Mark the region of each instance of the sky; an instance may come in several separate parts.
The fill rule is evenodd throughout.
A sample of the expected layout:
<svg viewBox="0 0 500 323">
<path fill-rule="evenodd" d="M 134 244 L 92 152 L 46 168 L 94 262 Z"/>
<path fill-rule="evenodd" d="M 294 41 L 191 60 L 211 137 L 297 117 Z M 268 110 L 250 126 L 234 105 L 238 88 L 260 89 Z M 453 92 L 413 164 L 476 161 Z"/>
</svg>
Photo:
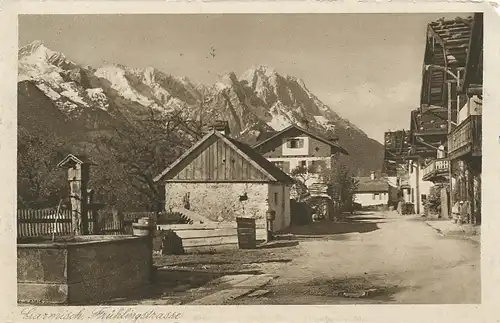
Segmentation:
<svg viewBox="0 0 500 323">
<path fill-rule="evenodd" d="M 236 14 L 110 15 L 19 15 L 19 47 L 39 39 L 50 49 L 64 53 L 68 59 L 80 64 L 98 67 L 108 63 L 116 63 L 136 68 L 153 67 L 175 76 L 184 76 L 195 82 L 213 84 L 224 72 L 235 72 L 237 76 L 253 66 L 264 65 L 272 67 L 280 74 L 286 74 L 303 79 L 309 90 L 341 116 L 349 120 L 363 130 L 370 137 L 382 142 L 385 131 L 409 128 L 409 111 L 418 107 L 420 96 L 421 75 L 427 24 L 441 17 L 453 18 L 459 14 L 438 13 L 434 14 Z"/>
</svg>

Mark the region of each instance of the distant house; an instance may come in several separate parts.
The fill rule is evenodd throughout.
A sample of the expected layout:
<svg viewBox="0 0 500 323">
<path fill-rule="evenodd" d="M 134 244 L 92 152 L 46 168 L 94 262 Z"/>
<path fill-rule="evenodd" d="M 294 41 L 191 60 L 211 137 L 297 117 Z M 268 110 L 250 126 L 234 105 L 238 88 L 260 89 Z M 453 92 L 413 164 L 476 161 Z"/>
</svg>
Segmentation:
<svg viewBox="0 0 500 323">
<path fill-rule="evenodd" d="M 370 177 L 355 177 L 358 182 L 358 186 L 355 192 L 355 202 L 360 204 L 362 207 L 380 205 L 387 205 L 390 200 L 390 185 L 386 179 L 382 178 L 377 178 L 373 172 Z"/>
<path fill-rule="evenodd" d="M 229 128 L 227 122 L 222 122 L 206 135 L 159 175 L 154 180 L 165 184 L 165 208 L 184 208 L 201 215 L 213 221 L 235 221 L 236 217 L 250 217 L 256 219 L 257 225 L 266 223 L 266 211 L 270 209 L 275 211 L 276 215 L 273 225 L 273 231 L 284 229 L 290 224 L 290 186 L 294 183 L 293 179 L 247 145 L 229 137 Z"/>
<path fill-rule="evenodd" d="M 348 154 L 348 152 L 338 144 L 338 137 L 326 138 L 296 125 L 292 125 L 274 134 L 266 133 L 259 143 L 253 146 L 254 149 L 286 173 L 291 174 L 292 170 L 301 166 L 307 169 L 310 176 L 305 184 L 309 186 L 313 184 L 322 182 L 319 175 L 325 168 L 331 169 L 333 164 L 333 158 L 337 153 Z"/>
</svg>

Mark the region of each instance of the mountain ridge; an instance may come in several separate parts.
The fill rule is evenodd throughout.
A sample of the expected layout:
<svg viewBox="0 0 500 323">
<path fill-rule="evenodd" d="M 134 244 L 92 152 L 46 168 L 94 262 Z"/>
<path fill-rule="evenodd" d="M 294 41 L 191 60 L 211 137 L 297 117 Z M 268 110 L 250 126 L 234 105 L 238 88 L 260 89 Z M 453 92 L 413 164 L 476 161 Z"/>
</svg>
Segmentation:
<svg viewBox="0 0 500 323">
<path fill-rule="evenodd" d="M 70 60 L 62 53 L 50 50 L 39 40 L 20 48 L 18 53 L 19 81 L 30 81 L 37 86 L 69 120 L 80 119 L 80 124 L 89 129 L 106 129 L 111 121 L 132 118 L 144 118 L 154 112 L 162 115 L 180 111 L 185 118 L 207 124 L 221 118 L 229 122 L 232 134 L 237 138 L 249 144 L 254 144 L 261 133 L 279 131 L 293 123 L 321 134 L 335 134 L 340 138 L 339 143 L 349 151 L 350 155 L 346 161 L 352 166 L 353 171 L 364 173 L 374 170 L 380 170 L 383 151 L 383 146 L 348 120 L 343 118 L 325 104 L 308 89 L 304 80 L 285 74 L 280 74 L 273 68 L 266 65 L 256 65 L 243 72 L 239 77 L 233 72 L 224 73 L 214 84 L 204 84 L 193 82 L 187 78 L 173 76 L 154 67 L 140 68 L 130 68 L 121 64 L 108 64 L 98 67 L 82 66 Z M 84 123 L 88 119 L 93 122 Z M 98 118 L 107 119 L 103 122 Z"/>
</svg>

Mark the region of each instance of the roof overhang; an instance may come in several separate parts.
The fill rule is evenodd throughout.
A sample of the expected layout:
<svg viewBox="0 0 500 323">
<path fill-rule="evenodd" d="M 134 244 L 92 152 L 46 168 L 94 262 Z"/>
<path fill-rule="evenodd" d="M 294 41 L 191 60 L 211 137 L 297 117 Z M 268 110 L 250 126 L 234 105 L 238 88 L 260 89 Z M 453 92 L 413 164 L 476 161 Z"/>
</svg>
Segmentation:
<svg viewBox="0 0 500 323">
<path fill-rule="evenodd" d="M 275 133 L 271 136 L 264 140 L 259 143 L 258 143 L 251 147 L 255 149 L 270 141 L 276 138 L 293 129 L 295 129 L 311 137 L 335 148 L 345 155 L 349 155 L 348 151 L 344 148 L 339 145 L 311 132 L 296 125 L 291 125 Z"/>
</svg>

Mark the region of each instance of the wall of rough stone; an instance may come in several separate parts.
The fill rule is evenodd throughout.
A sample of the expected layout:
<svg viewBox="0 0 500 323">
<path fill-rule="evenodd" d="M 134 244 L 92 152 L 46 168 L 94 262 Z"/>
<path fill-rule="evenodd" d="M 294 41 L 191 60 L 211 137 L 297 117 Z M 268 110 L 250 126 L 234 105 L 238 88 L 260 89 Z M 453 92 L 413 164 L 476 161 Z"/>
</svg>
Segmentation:
<svg viewBox="0 0 500 323">
<path fill-rule="evenodd" d="M 184 196 L 189 193 L 189 209 L 192 211 L 213 221 L 220 222 L 231 222 L 235 221 L 236 217 L 251 217 L 256 218 L 258 223 L 264 221 L 266 216 L 268 193 L 268 183 L 174 183 L 170 182 L 165 184 L 165 207 L 168 212 L 170 207 L 184 208 L 185 201 Z M 240 202 L 240 197 L 246 193 L 248 200 Z"/>
<path fill-rule="evenodd" d="M 95 304 L 96 302 L 118 297 L 124 297 L 143 288 L 149 283 L 151 266 L 151 250 L 146 238 L 133 238 L 129 236 L 123 237 L 112 236 L 112 239 L 95 240 L 90 243 L 69 243 L 65 245 L 57 245 L 49 246 L 34 244 L 26 244 L 17 248 L 18 280 L 18 302 L 37 302 L 43 304 Z"/>
<path fill-rule="evenodd" d="M 76 304 L 83 302 L 94 302 L 133 294 L 146 286 L 149 282 L 152 264 L 150 255 L 152 251 L 148 245 L 147 238 L 129 238 L 88 245 L 76 246 L 69 249 L 68 266 L 69 302 Z"/>
</svg>

